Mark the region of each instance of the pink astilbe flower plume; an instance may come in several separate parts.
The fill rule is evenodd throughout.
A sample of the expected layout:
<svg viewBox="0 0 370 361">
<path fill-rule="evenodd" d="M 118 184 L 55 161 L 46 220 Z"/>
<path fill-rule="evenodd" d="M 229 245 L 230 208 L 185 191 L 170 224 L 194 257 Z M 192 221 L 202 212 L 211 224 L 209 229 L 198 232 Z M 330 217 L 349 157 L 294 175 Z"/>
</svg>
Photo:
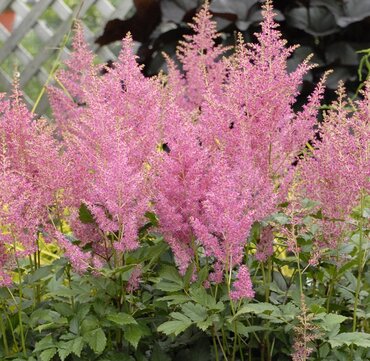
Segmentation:
<svg viewBox="0 0 370 361">
<path fill-rule="evenodd" d="M 188 109 L 193 109 L 198 107 L 202 104 L 204 95 L 207 91 L 211 91 L 216 94 L 221 91 L 226 69 L 223 63 L 220 59 L 227 49 L 220 45 L 216 45 L 215 42 L 220 36 L 217 32 L 217 25 L 215 21 L 212 21 L 212 17 L 209 11 L 209 4 L 206 2 L 189 25 L 195 33 L 192 35 L 184 35 L 185 40 L 179 42 L 177 54 L 185 73 L 185 95 L 188 102 Z M 169 68 L 170 74 L 173 69 Z"/>
<path fill-rule="evenodd" d="M 325 234 L 324 237 L 331 247 L 335 247 L 341 238 L 341 234 L 346 225 L 342 221 L 347 219 L 352 210 L 359 203 L 361 195 L 370 193 L 370 137 L 369 110 L 370 98 L 369 94 L 370 84 L 366 84 L 363 100 L 358 101 L 351 106 L 346 100 L 346 94 L 342 82 L 338 90 L 338 100 L 333 103 L 330 110 L 324 116 L 324 122 L 319 129 L 322 139 L 314 144 L 315 148 L 300 165 L 300 172 L 302 179 L 302 194 L 321 203 L 323 213 L 326 218 L 322 221 Z"/>
<path fill-rule="evenodd" d="M 227 269 L 231 264 L 234 268 L 241 263 L 245 244 L 253 223 L 263 219 L 274 211 L 278 203 L 284 200 L 294 170 L 291 164 L 313 136 L 318 106 L 323 93 L 323 80 L 317 87 L 300 113 L 296 113 L 293 108 L 303 77 L 312 67 L 306 59 L 293 74 L 287 72 L 287 60 L 295 48 L 287 48 L 274 20 L 272 5 L 269 1 L 264 5 L 262 32 L 257 34 L 258 44 L 246 44 L 240 38 L 235 54 L 226 60 L 221 58 L 225 49 L 214 44 L 218 36 L 206 4 L 195 18 L 193 28 L 196 34 L 186 38 L 180 45 L 178 55 L 185 73 L 181 76 L 173 63 L 169 62 L 169 87 L 174 90 L 176 95 L 167 99 L 174 102 L 172 115 L 164 118 L 163 136 L 172 152 L 164 154 L 157 170 L 156 195 L 156 206 L 162 230 L 176 257 L 180 269 L 183 273 L 193 258 L 194 241 L 203 247 L 205 254 L 213 259 L 217 269 Z M 185 84 L 185 94 L 177 89 Z M 184 105 L 183 96 L 187 99 L 189 105 Z"/>
<path fill-rule="evenodd" d="M 184 273 L 192 260 L 193 256 L 193 250 L 194 232 L 191 223 L 192 217 L 199 217 L 202 209 L 202 205 L 209 183 L 209 177 L 208 172 L 210 172 L 207 152 L 200 148 L 194 128 L 192 124 L 177 126 L 176 138 L 171 137 L 169 154 L 163 152 L 162 157 L 158 162 L 156 169 L 158 175 L 155 180 L 155 209 L 159 219 L 161 230 L 174 253 L 180 272 Z"/>
<path fill-rule="evenodd" d="M 110 259 L 108 232 L 113 238 L 113 247 L 120 252 L 130 251 L 138 247 L 138 231 L 150 202 L 150 181 L 149 172 L 159 139 L 159 125 L 162 114 L 160 109 L 161 87 L 157 80 L 145 78 L 132 52 L 132 40 L 129 35 L 123 40 L 122 49 L 117 62 L 102 75 L 103 67 L 94 65 L 94 58 L 84 42 L 81 27 L 77 25 L 72 57 L 67 63 L 67 68 L 56 75 L 64 89 L 50 89 L 51 102 L 61 135 L 69 165 L 66 171 L 71 181 L 67 191 L 71 213 L 69 221 L 75 234 L 83 244 L 91 243 L 95 253 L 106 259 Z M 81 225 L 78 215 L 78 209 L 83 202 L 94 217 L 94 223 Z"/>
<path fill-rule="evenodd" d="M 249 270 L 246 265 L 242 265 L 239 269 L 237 276 L 237 280 L 233 283 L 233 290 L 230 291 L 230 297 L 232 300 L 249 299 L 254 298 L 255 294 L 255 292 L 253 289 L 252 282 L 250 276 Z"/>
<path fill-rule="evenodd" d="M 36 120 L 24 104 L 16 79 L 13 92 L 8 101 L 4 97 L 0 98 L 0 230 L 0 246 L 3 252 L 1 259 L 1 268 L 13 262 L 6 262 L 11 258 L 29 255 L 37 250 L 37 240 L 39 232 L 43 232 L 44 236 L 50 235 L 49 216 L 52 207 L 56 210 L 61 206 L 59 194 L 65 179 L 63 174 L 58 174 L 63 167 L 62 158 L 59 153 L 59 146 L 53 137 L 52 130 L 44 120 Z M 1 269 L 1 282 L 9 284 L 9 279 L 6 275 L 7 269 Z"/>
</svg>

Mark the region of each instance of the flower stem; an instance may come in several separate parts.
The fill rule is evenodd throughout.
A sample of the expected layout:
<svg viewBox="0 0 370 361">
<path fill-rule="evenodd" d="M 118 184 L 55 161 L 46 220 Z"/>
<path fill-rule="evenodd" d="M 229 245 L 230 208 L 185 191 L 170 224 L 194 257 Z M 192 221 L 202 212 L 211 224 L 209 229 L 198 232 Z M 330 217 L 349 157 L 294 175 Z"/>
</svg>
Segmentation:
<svg viewBox="0 0 370 361">
<path fill-rule="evenodd" d="M 357 313 L 359 301 L 359 296 L 361 285 L 361 280 L 363 269 L 363 260 L 364 256 L 363 245 L 363 214 L 365 205 L 364 204 L 364 196 L 362 191 L 361 190 L 360 210 L 359 233 L 359 239 L 358 262 L 358 267 L 357 282 L 355 294 L 355 298 L 353 316 L 353 332 L 355 332 L 357 327 Z"/>
</svg>

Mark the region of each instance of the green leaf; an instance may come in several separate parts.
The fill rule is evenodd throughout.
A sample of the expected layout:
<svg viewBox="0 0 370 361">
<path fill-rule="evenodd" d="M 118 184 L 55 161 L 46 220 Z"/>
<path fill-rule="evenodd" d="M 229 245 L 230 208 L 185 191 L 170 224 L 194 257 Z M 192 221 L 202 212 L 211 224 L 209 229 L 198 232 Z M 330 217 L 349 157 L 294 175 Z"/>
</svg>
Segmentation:
<svg viewBox="0 0 370 361">
<path fill-rule="evenodd" d="M 93 351 L 98 354 L 103 352 L 106 346 L 107 340 L 104 332 L 100 327 L 96 329 L 88 332 L 83 335 L 83 338 Z"/>
<path fill-rule="evenodd" d="M 190 285 L 191 279 L 194 273 L 194 263 L 191 263 L 188 268 L 184 276 L 183 280 L 184 288 L 187 289 L 188 289 L 189 285 Z"/>
<path fill-rule="evenodd" d="M 203 321 L 207 318 L 207 309 L 201 305 L 189 302 L 187 303 L 182 305 L 181 310 L 182 308 L 182 312 L 194 322 L 198 322 Z"/>
<path fill-rule="evenodd" d="M 80 337 L 77 337 L 73 340 L 72 351 L 76 356 L 80 357 L 84 344 L 84 342 L 83 337 L 79 336 Z"/>
<path fill-rule="evenodd" d="M 346 345 L 346 346 L 355 345 L 359 347 L 370 348 L 370 334 L 366 333 L 358 332 L 350 332 L 348 333 L 342 333 L 332 337 L 328 340 L 331 345 L 333 348 L 340 347 Z"/>
<path fill-rule="evenodd" d="M 147 212 L 146 211 L 145 216 L 150 222 L 152 226 L 157 227 L 159 223 L 158 224 L 158 219 L 155 213 L 151 212 Z"/>
<path fill-rule="evenodd" d="M 42 351 L 48 349 L 55 347 L 55 345 L 54 340 L 53 340 L 51 335 L 49 335 L 45 337 L 38 342 L 36 344 L 34 350 L 36 352 Z"/>
<path fill-rule="evenodd" d="M 340 324 L 345 321 L 347 317 L 335 314 L 325 314 L 320 325 L 324 330 L 328 332 L 328 334 L 329 338 L 330 338 L 336 335 L 340 332 Z"/>
<path fill-rule="evenodd" d="M 52 266 L 50 265 L 46 266 L 43 266 L 39 268 L 29 276 L 28 281 L 30 284 L 38 281 L 44 278 L 49 276 L 50 278 L 52 275 Z"/>
<path fill-rule="evenodd" d="M 107 319 L 119 325 L 124 325 L 135 324 L 137 323 L 133 317 L 131 315 L 124 313 L 120 313 L 108 314 Z"/>
<path fill-rule="evenodd" d="M 209 295 L 205 289 L 200 287 L 195 287 L 197 288 L 191 288 L 190 291 L 191 298 L 197 303 L 204 306 L 209 310 L 216 311 L 222 311 L 224 308 L 224 304 L 220 301 L 216 303 L 216 300 L 210 295 Z"/>
<path fill-rule="evenodd" d="M 219 316 L 217 314 L 213 314 L 205 320 L 204 321 L 200 321 L 196 323 L 196 326 L 203 331 L 205 331 L 216 322 L 219 320 Z"/>
<path fill-rule="evenodd" d="M 82 322 L 81 326 L 81 330 L 82 334 L 84 334 L 90 331 L 95 330 L 99 328 L 99 322 L 97 318 L 91 315 L 89 315 L 85 317 L 85 318 Z"/>
<path fill-rule="evenodd" d="M 179 312 L 173 312 L 169 315 L 173 318 L 180 321 L 184 322 L 188 322 L 192 323 L 190 319 L 186 316 L 183 314 Z"/>
<path fill-rule="evenodd" d="M 272 219 L 278 223 L 282 225 L 288 224 L 290 221 L 289 217 L 283 213 L 276 213 L 272 215 Z"/>
<path fill-rule="evenodd" d="M 58 351 L 59 356 L 61 360 L 61 361 L 65 361 L 65 360 L 72 352 L 73 351 L 69 348 L 59 348 Z"/>
<path fill-rule="evenodd" d="M 143 332 L 140 326 L 141 325 L 127 325 L 124 329 L 124 338 L 136 349 L 140 340 L 143 335 Z"/>
<path fill-rule="evenodd" d="M 166 292 L 176 292 L 182 290 L 183 290 L 183 286 L 184 285 L 171 282 L 164 281 L 162 280 L 155 285 L 155 288 Z"/>
<path fill-rule="evenodd" d="M 162 297 L 157 299 L 157 301 L 169 301 L 168 304 L 171 305 L 175 304 L 178 305 L 182 303 L 188 302 L 190 299 L 188 296 L 184 295 L 172 294 L 174 295 L 170 295 Z"/>
<path fill-rule="evenodd" d="M 92 214 L 88 208 L 84 203 L 82 203 L 79 209 L 79 218 L 82 223 L 87 224 L 94 223 L 94 219 Z"/>
<path fill-rule="evenodd" d="M 183 280 L 178 271 L 175 267 L 169 266 L 165 266 L 160 270 L 159 275 L 161 278 L 166 280 L 171 281 L 179 285 L 183 285 Z"/>
<path fill-rule="evenodd" d="M 178 320 L 170 321 L 168 321 L 160 325 L 157 329 L 159 332 L 163 332 L 164 334 L 169 335 L 173 334 L 176 336 L 178 335 L 187 329 L 192 323 L 190 319 L 189 318 L 187 322 Z"/>
<path fill-rule="evenodd" d="M 245 305 L 238 311 L 234 317 L 234 319 L 238 317 L 243 314 L 251 313 L 260 314 L 267 312 L 279 311 L 279 309 L 275 306 L 271 304 L 267 303 L 257 303 L 253 304 L 249 304 Z"/>
<path fill-rule="evenodd" d="M 324 316 L 322 326 L 327 329 L 329 330 L 335 325 L 340 324 L 349 318 L 341 315 L 330 313 L 332 314 L 327 314 Z"/>
<path fill-rule="evenodd" d="M 71 306 L 65 303 L 54 303 L 54 309 L 60 314 L 64 316 L 69 317 L 73 315 L 74 313 L 73 308 L 72 310 Z"/>
<path fill-rule="evenodd" d="M 57 351 L 57 349 L 55 348 L 49 348 L 51 349 L 44 350 L 40 355 L 40 361 L 49 361 L 53 358 Z"/>
</svg>

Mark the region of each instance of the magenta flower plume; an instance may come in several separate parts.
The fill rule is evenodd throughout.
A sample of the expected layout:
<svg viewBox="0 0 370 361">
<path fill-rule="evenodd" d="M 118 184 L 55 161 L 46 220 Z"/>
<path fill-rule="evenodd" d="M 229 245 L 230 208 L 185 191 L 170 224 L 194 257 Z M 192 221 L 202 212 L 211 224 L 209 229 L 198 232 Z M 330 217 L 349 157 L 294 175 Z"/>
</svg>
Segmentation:
<svg viewBox="0 0 370 361">
<path fill-rule="evenodd" d="M 194 256 L 194 243 L 203 247 L 205 254 L 224 269 L 226 265 L 238 266 L 243 258 L 243 252 L 252 224 L 271 214 L 285 196 L 294 171 L 291 165 L 308 140 L 312 138 L 318 107 L 323 91 L 323 80 L 317 87 L 300 113 L 294 111 L 293 106 L 305 73 L 311 68 L 308 60 L 302 63 L 294 73 L 287 72 L 287 60 L 295 48 L 287 48 L 275 23 L 271 2 L 267 2 L 264 8 L 264 19 L 261 33 L 257 35 L 258 43 L 245 45 L 240 39 L 235 55 L 228 60 L 220 59 L 225 49 L 214 44 L 218 36 L 206 4 L 195 18 L 193 27 L 195 34 L 186 38 L 179 48 L 178 56 L 185 72 L 181 76 L 172 61 L 168 61 L 169 77 L 166 100 L 167 114 L 163 119 L 162 136 L 171 151 L 164 154 L 157 168 L 156 195 L 155 207 L 160 219 L 161 228 L 176 257 L 180 270 L 184 272 Z M 273 246 L 265 244 L 266 252 Z"/>
<path fill-rule="evenodd" d="M 323 214 L 329 219 L 323 220 L 324 238 L 334 247 L 341 238 L 341 234 L 346 224 L 335 220 L 346 220 L 354 207 L 359 203 L 361 195 L 370 193 L 370 141 L 369 108 L 370 101 L 369 96 L 369 82 L 363 95 L 364 99 L 359 101 L 354 105 L 358 110 L 353 112 L 346 100 L 345 89 L 341 83 L 338 92 L 338 100 L 333 103 L 331 108 L 325 116 L 324 122 L 319 130 L 323 140 L 315 143 L 315 149 L 302 163 L 300 169 L 302 180 L 302 191 L 305 196 L 320 202 L 323 210 Z"/>
<path fill-rule="evenodd" d="M 110 257 L 107 234 L 114 235 L 113 246 L 119 252 L 129 251 L 138 247 L 138 230 L 143 222 L 144 215 L 150 204 L 150 178 L 148 174 L 152 160 L 156 153 L 156 147 L 159 141 L 159 124 L 162 116 L 160 107 L 161 89 L 159 82 L 153 79 L 144 78 L 132 52 L 132 40 L 128 35 L 123 41 L 122 50 L 117 61 L 109 69 L 94 65 L 94 57 L 86 46 L 81 28 L 77 26 L 72 57 L 67 63 L 67 68 L 57 75 L 63 89 L 51 88 L 50 93 L 51 103 L 65 147 L 64 153 L 70 162 L 66 172 L 70 180 L 66 192 L 69 198 L 70 220 L 74 233 L 81 241 L 81 245 L 91 243 L 95 253 L 106 259 Z M 78 209 L 82 203 L 86 204 L 94 219 L 94 224 L 80 224 L 78 217 Z"/>
<path fill-rule="evenodd" d="M 212 19 L 207 2 L 200 10 L 189 25 L 194 31 L 194 35 L 188 35 L 184 36 L 185 41 L 180 41 L 177 54 L 185 72 L 185 95 L 188 102 L 188 109 L 192 110 L 197 108 L 202 104 L 204 95 L 209 91 L 213 92 L 216 94 L 221 91 L 226 69 L 223 62 L 220 59 L 227 49 L 219 45 L 215 45 L 215 41 L 221 36 L 217 32 L 217 24 Z M 170 66 L 170 76 L 172 70 Z"/>
<path fill-rule="evenodd" d="M 237 277 L 237 279 L 233 284 L 233 290 L 230 291 L 230 298 L 233 300 L 249 299 L 254 298 L 255 294 L 254 290 L 253 289 L 249 271 L 248 267 L 244 265 L 242 265 L 239 269 Z"/>
<path fill-rule="evenodd" d="M 62 159 L 59 155 L 59 146 L 53 137 L 51 129 L 44 120 L 35 120 L 23 102 L 22 97 L 16 81 L 13 92 L 8 101 L 4 97 L 0 98 L 0 230 L 0 246 L 3 252 L 1 259 L 2 274 L 1 278 L 6 284 L 10 281 L 6 274 L 6 268 L 11 264 L 10 260 L 20 256 L 29 255 L 37 250 L 36 242 L 39 232 L 43 232 L 44 236 L 49 236 L 49 213 L 51 208 L 58 209 L 60 199 L 59 194 L 64 181 L 64 175 L 59 173 L 63 168 Z"/>
</svg>

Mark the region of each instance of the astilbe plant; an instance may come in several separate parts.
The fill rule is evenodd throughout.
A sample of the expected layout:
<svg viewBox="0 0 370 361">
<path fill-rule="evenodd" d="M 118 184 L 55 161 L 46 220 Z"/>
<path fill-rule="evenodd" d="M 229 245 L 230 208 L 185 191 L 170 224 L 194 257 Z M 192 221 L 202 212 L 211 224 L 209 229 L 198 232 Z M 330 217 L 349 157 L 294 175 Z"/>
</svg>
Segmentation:
<svg viewBox="0 0 370 361">
<path fill-rule="evenodd" d="M 227 59 L 222 57 L 226 50 L 215 43 L 218 36 L 206 5 L 196 17 L 192 27 L 196 34 L 187 37 L 179 49 L 179 59 L 184 70 L 183 76 L 169 61 L 168 87 L 175 90 L 175 95 L 167 99 L 176 103 L 177 117 L 167 117 L 167 123 L 175 122 L 175 127 L 168 124 L 164 128 L 166 144 L 171 151 L 162 155 L 162 163 L 158 169 L 155 207 L 163 231 L 173 250 L 181 271 L 185 272 L 189 263 L 196 258 L 197 247 L 201 247 L 221 275 L 215 278 L 222 279 L 222 273 L 242 264 L 245 244 L 253 223 L 261 220 L 273 212 L 285 196 L 294 172 L 292 164 L 309 140 L 313 138 L 318 106 L 324 89 L 322 80 L 300 112 L 294 112 L 293 106 L 305 73 L 312 67 L 307 60 L 292 73 L 287 72 L 287 60 L 295 48 L 287 48 L 273 19 L 274 14 L 270 1 L 264 7 L 262 28 L 257 44 L 246 44 L 240 39 L 234 54 Z M 184 92 L 175 89 L 182 86 L 186 87 Z"/>
<path fill-rule="evenodd" d="M 109 70 L 94 64 L 94 58 L 84 41 L 81 27 L 77 25 L 74 47 L 75 52 L 67 63 L 67 68 L 58 74 L 58 80 L 63 85 L 62 89 L 50 89 L 51 104 L 63 139 L 65 156 L 70 160 L 66 171 L 71 181 L 66 195 L 70 212 L 69 221 L 76 237 L 81 241 L 80 247 L 90 243 L 93 248 L 93 255 L 98 256 L 104 260 L 109 260 L 112 255 L 112 247 L 120 252 L 130 251 L 138 247 L 138 229 L 149 205 L 149 194 L 150 180 L 147 175 L 158 140 L 157 129 L 161 115 L 160 103 L 156 100 L 160 99 L 160 87 L 158 82 L 143 76 L 132 52 L 132 39 L 128 36 L 123 41 L 123 46 L 118 61 Z M 79 211 L 81 204 L 85 205 L 94 218 L 94 222 L 81 222 Z M 102 76 L 103 69 L 107 74 Z M 69 245 L 64 241 L 64 247 Z"/>
<path fill-rule="evenodd" d="M 369 84 L 366 84 L 363 94 L 364 98 L 354 103 L 348 103 L 342 82 L 337 92 L 338 98 L 324 116 L 324 121 L 319 129 L 322 140 L 315 142 L 313 152 L 308 154 L 299 167 L 299 172 L 301 179 L 300 187 L 303 195 L 319 202 L 324 216 L 321 221 L 323 234 L 322 244 L 335 249 L 346 234 L 342 234 L 348 227 L 349 216 L 355 206 L 360 205 L 361 198 L 370 193 L 370 163 Z"/>
<path fill-rule="evenodd" d="M 331 267 L 314 274 L 324 244 L 336 248 L 345 231 L 357 232 L 359 241 L 350 255 L 357 251 L 357 284 L 349 306 L 353 308 L 353 331 L 358 330 L 360 295 L 366 259 L 365 195 L 369 193 L 370 83 L 366 84 L 362 101 L 347 102 L 343 87 L 318 129 L 321 140 L 315 139 L 317 113 L 324 89 L 325 75 L 299 112 L 295 103 L 304 76 L 311 67 L 308 59 L 289 74 L 287 62 L 295 47 L 287 47 L 277 27 L 271 1 L 265 1 L 262 27 L 255 44 L 245 44 L 240 36 L 233 53 L 226 57 L 229 49 L 217 44 L 219 36 L 206 4 L 194 19 L 194 34 L 187 36 L 178 49 L 179 69 L 173 60 L 167 59 L 168 74 L 149 79 L 144 77 L 132 51 L 132 38 L 126 36 L 118 60 L 110 68 L 96 64 L 94 56 L 85 43 L 81 26 L 77 23 L 72 56 L 55 76 L 59 86 L 48 88 L 56 124 L 55 129 L 45 121 L 34 117 L 23 104 L 17 83 L 9 99 L 0 98 L 0 286 L 9 286 L 19 258 L 37 252 L 39 238 L 55 239 L 78 275 L 71 276 L 70 268 L 59 260 L 50 268 L 59 272 L 51 279 L 49 292 L 41 313 L 32 309 L 29 325 L 37 324 L 43 336 L 50 326 L 55 340 L 49 334 L 35 346 L 37 357 L 71 357 L 91 359 L 93 354 L 109 359 L 125 352 L 136 359 L 155 358 L 164 350 L 176 356 L 178 345 L 189 341 L 186 336 L 178 342 L 149 339 L 139 344 L 139 340 L 153 331 L 176 336 L 189 328 L 189 334 L 197 328 L 213 339 L 213 356 L 236 361 L 247 350 L 250 359 L 272 360 L 276 356 L 291 354 L 294 360 L 306 360 L 314 354 L 316 345 L 320 354 L 326 352 L 319 327 L 332 344 L 348 345 L 347 339 L 335 338 L 342 322 L 348 329 L 347 316 L 330 314 L 331 298 L 337 297 L 335 288 L 353 264 L 330 272 Z M 37 319 L 48 308 L 60 316 L 54 324 Z M 350 214 L 360 202 L 359 225 L 350 219 Z M 8 355 L 7 331 L 0 325 L 1 336 Z M 20 288 L 18 314 L 21 329 L 23 309 Z M 292 353 L 286 347 L 292 335 L 289 330 L 295 331 Z M 21 331 L 22 335 L 39 340 L 40 335 Z M 321 291 L 327 296 L 326 310 L 322 306 Z M 76 340 L 81 343 L 65 356 Z M 57 280 L 61 272 L 66 271 L 66 278 Z M 32 283 L 32 277 L 18 285 Z M 27 352 L 23 336 L 22 349 Z"/>
<path fill-rule="evenodd" d="M 52 129 L 45 120 L 35 118 L 27 108 L 20 93 L 18 83 L 16 78 L 12 94 L 6 99 L 3 95 L 0 100 L 0 143 L 1 147 L 0 160 L 1 169 L 0 178 L 0 226 L 1 268 L 0 285 L 9 283 L 10 279 L 8 274 L 15 265 L 18 258 L 30 255 L 38 250 L 38 241 L 40 234 L 46 239 L 51 239 L 50 217 L 53 217 L 61 211 L 63 207 L 60 196 L 61 187 L 65 184 L 64 174 L 58 174 L 63 167 L 63 158 L 59 156 L 60 146 L 54 138 Z"/>
</svg>

